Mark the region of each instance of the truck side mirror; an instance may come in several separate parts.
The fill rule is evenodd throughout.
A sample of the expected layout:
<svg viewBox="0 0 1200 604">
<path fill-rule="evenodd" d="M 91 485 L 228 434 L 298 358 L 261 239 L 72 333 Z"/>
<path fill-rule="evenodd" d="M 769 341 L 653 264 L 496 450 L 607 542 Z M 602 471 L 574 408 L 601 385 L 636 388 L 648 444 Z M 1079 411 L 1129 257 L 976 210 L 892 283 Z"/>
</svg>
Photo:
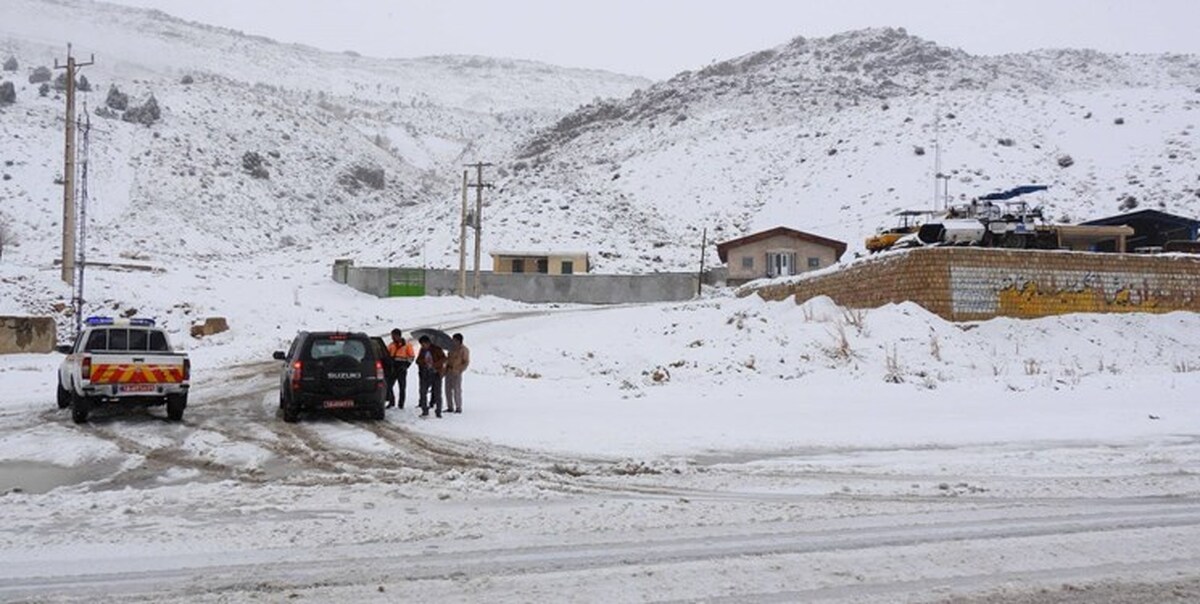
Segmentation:
<svg viewBox="0 0 1200 604">
<path fill-rule="evenodd" d="M 273 356 L 274 360 L 286 360 L 285 352 L 281 351 L 274 351 Z"/>
<path fill-rule="evenodd" d="M 57 345 L 54 350 L 59 353 L 66 354 L 71 354 L 73 351 L 73 345 Z"/>
</svg>

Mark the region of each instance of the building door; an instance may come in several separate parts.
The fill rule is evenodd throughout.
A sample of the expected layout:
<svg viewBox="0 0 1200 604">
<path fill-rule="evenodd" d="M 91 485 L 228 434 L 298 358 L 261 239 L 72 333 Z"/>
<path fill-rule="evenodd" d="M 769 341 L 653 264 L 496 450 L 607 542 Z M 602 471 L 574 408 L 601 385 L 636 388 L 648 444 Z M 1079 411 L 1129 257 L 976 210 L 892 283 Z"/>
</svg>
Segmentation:
<svg viewBox="0 0 1200 604">
<path fill-rule="evenodd" d="M 772 252 L 767 254 L 768 277 L 790 276 L 796 274 L 795 265 L 795 254 L 790 252 Z"/>
</svg>

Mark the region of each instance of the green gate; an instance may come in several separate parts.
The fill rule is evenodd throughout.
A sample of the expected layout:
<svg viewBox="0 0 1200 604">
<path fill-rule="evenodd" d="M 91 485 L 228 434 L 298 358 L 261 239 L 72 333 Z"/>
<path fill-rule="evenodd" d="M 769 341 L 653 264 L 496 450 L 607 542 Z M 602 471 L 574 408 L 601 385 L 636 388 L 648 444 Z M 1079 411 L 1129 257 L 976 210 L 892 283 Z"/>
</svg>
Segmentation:
<svg viewBox="0 0 1200 604">
<path fill-rule="evenodd" d="M 425 269 L 403 268 L 389 268 L 389 286 L 388 295 L 392 297 L 403 296 L 409 297 L 414 296 L 424 296 L 426 291 L 425 274 Z"/>
</svg>

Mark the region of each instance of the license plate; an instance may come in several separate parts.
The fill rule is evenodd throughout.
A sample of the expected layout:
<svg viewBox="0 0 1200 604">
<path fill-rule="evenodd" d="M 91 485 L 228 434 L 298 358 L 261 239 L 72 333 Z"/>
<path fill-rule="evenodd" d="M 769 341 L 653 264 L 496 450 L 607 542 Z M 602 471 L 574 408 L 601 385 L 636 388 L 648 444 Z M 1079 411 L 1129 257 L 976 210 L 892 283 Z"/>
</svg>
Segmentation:
<svg viewBox="0 0 1200 604">
<path fill-rule="evenodd" d="M 133 384 L 129 385 L 121 385 L 118 391 L 121 393 L 141 393 L 156 392 L 156 386 L 152 384 Z"/>
<path fill-rule="evenodd" d="M 352 408 L 355 405 L 353 400 L 329 400 L 324 402 L 323 406 L 327 409 Z"/>
</svg>

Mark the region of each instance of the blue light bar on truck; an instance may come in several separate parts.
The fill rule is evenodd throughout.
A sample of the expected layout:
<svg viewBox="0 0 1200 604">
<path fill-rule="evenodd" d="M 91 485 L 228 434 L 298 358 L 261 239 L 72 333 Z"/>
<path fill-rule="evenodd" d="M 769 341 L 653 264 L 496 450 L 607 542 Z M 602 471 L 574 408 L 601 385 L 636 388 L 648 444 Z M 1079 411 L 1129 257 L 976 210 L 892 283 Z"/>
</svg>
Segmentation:
<svg viewBox="0 0 1200 604">
<path fill-rule="evenodd" d="M 85 324 L 89 326 L 129 325 L 131 326 L 150 327 L 155 326 L 155 320 L 150 318 L 139 318 L 115 320 L 111 317 L 103 316 L 92 316 L 85 319 Z"/>
</svg>

